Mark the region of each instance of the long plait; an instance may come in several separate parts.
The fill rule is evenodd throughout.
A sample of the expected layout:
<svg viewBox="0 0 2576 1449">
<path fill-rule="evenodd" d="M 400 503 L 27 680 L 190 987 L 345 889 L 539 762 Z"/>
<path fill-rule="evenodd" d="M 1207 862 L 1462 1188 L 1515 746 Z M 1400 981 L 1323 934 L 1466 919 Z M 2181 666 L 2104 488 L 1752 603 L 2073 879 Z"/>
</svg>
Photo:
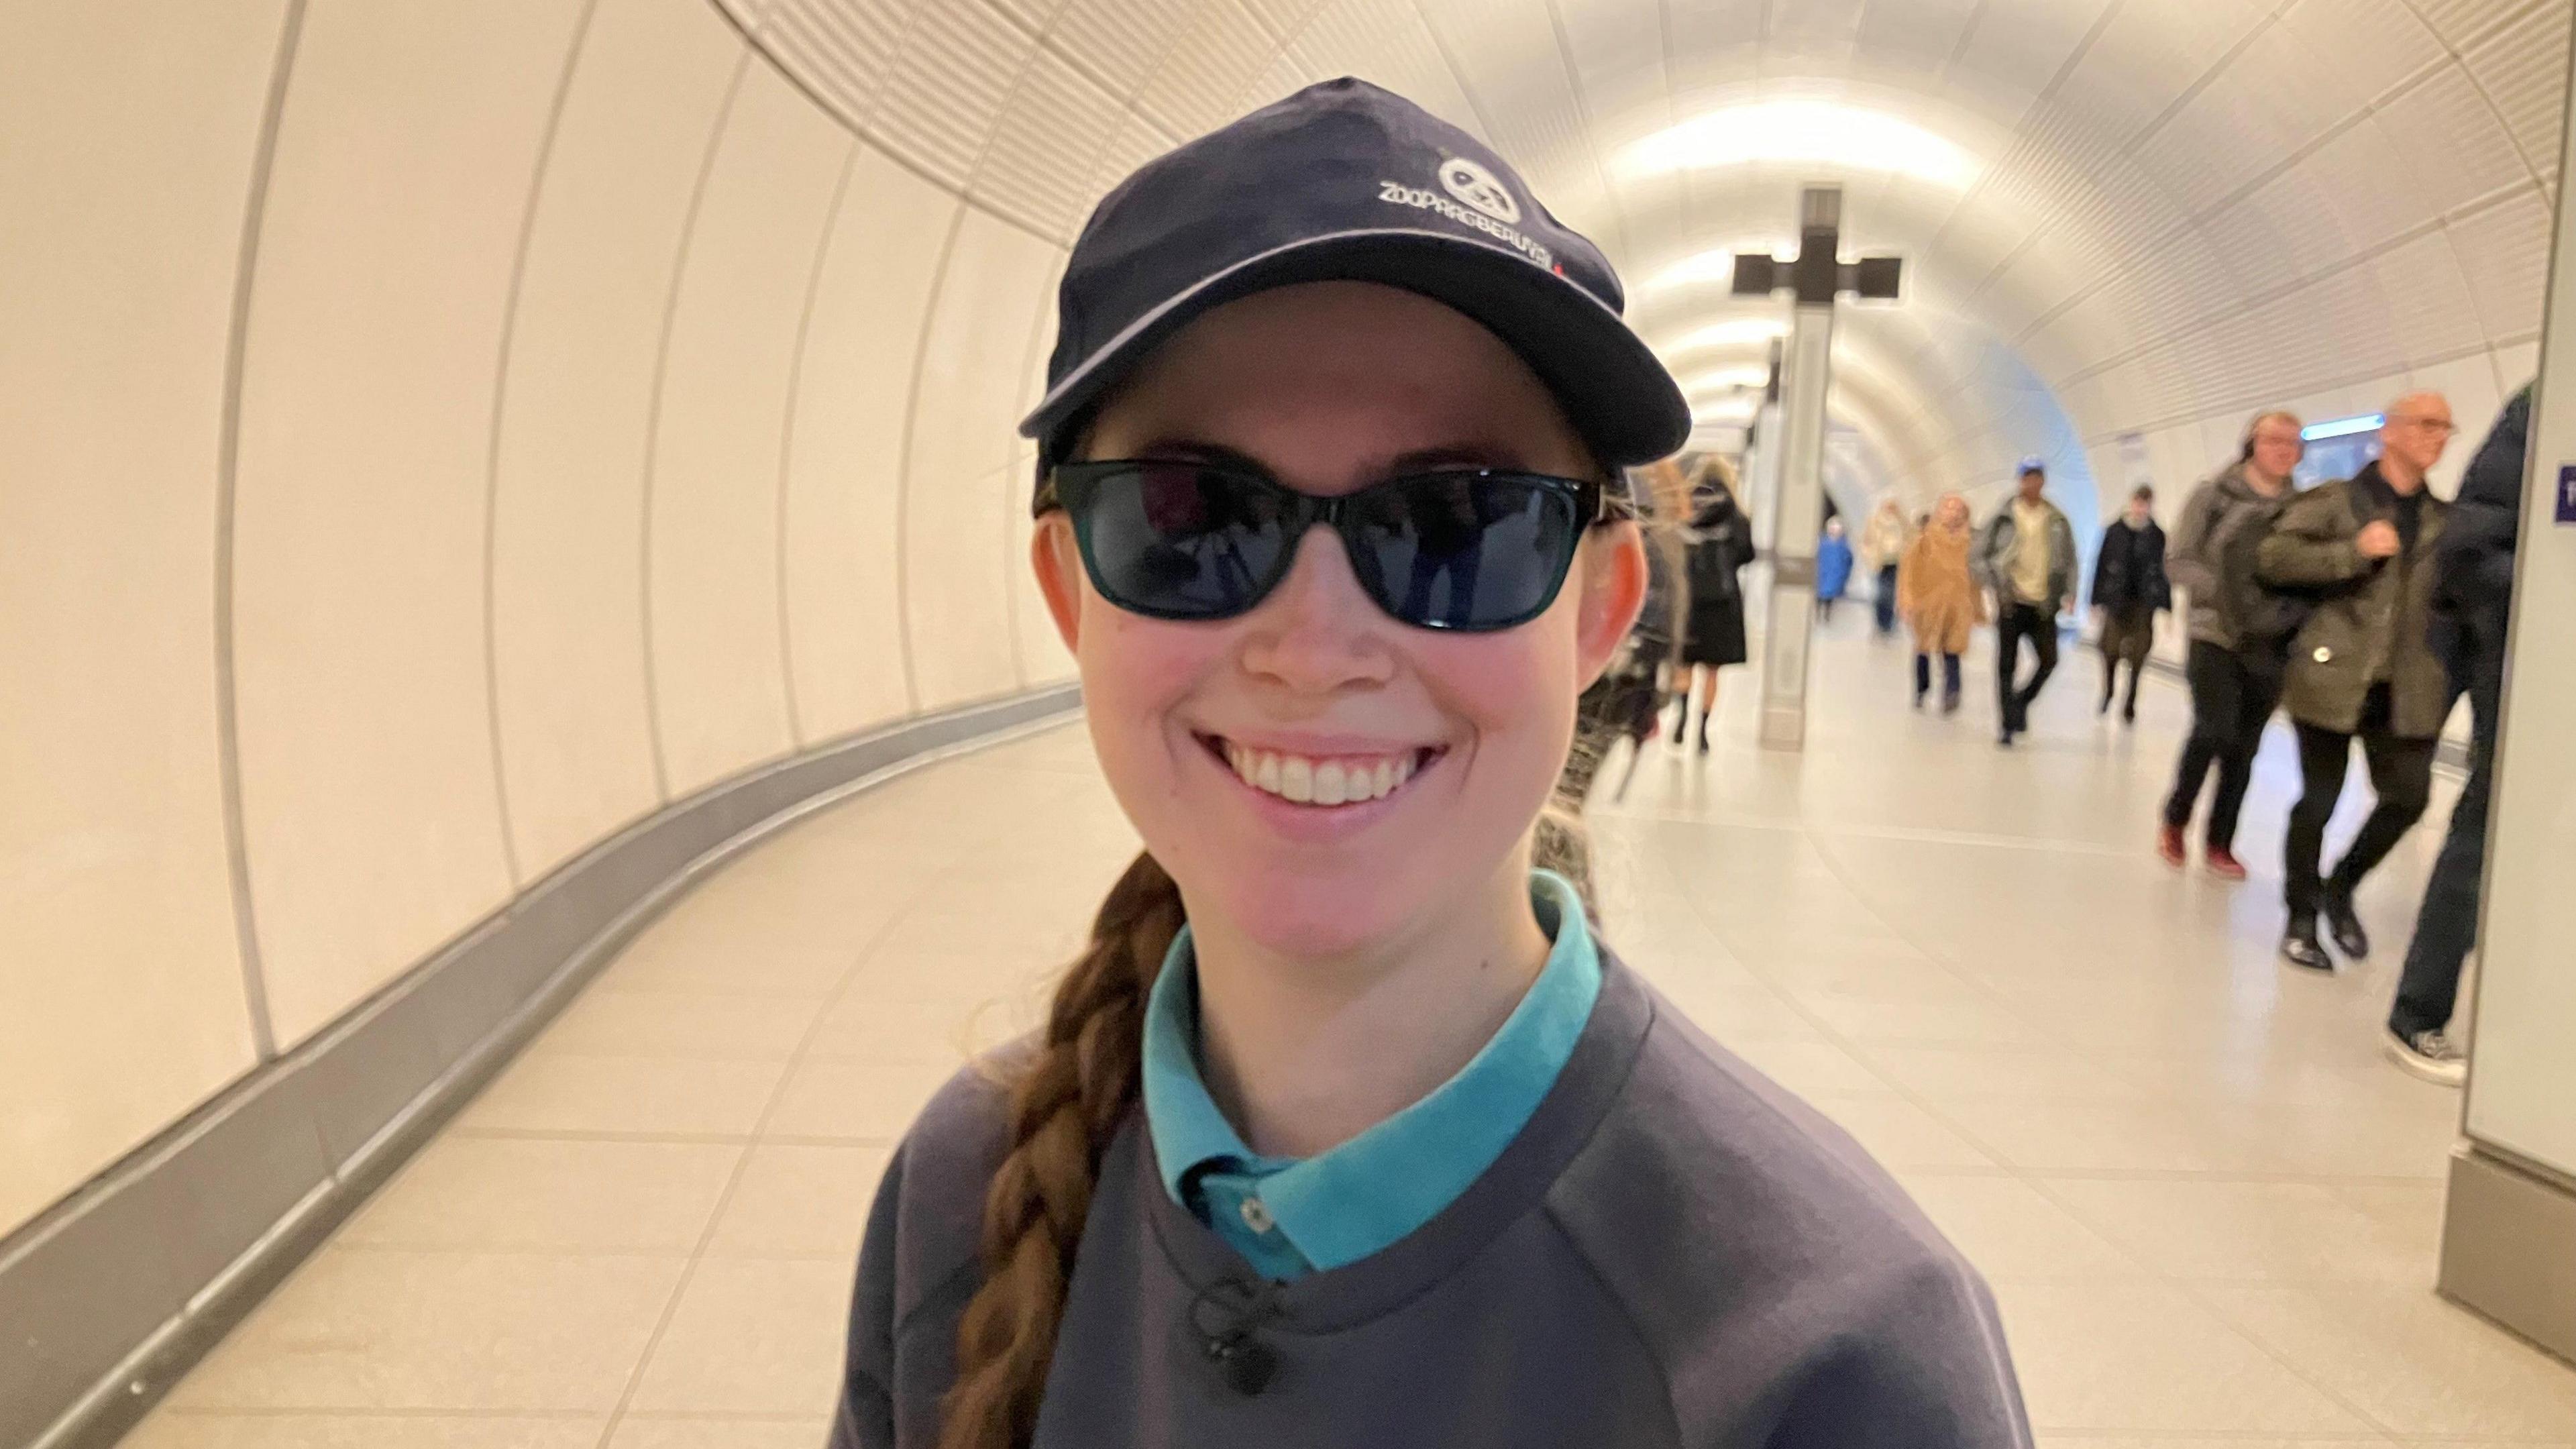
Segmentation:
<svg viewBox="0 0 2576 1449">
<path fill-rule="evenodd" d="M 1177 886 L 1150 854 L 1141 854 L 1110 891 L 1096 918 L 1091 943 L 1057 988 L 1041 1044 L 1012 1088 L 1010 1150 L 996 1170 L 986 1200 L 982 1242 L 986 1279 L 966 1305 L 959 1327 L 956 1380 L 943 1401 L 939 1449 L 1023 1449 L 1031 1440 L 1064 1309 L 1076 1249 L 1089 1214 L 1102 1157 L 1139 1094 L 1143 1022 L 1148 991 L 1185 919 Z"/>
</svg>

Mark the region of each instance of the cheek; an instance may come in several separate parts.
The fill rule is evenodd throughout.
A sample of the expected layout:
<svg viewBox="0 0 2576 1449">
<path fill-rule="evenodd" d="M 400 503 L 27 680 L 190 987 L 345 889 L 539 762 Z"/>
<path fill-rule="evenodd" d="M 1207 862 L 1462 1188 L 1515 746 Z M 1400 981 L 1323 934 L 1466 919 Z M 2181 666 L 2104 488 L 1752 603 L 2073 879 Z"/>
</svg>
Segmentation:
<svg viewBox="0 0 2576 1449">
<path fill-rule="evenodd" d="M 1560 608 L 1528 626 L 1499 635 L 1430 638 L 1419 650 L 1422 674 L 1435 696 L 1474 733 L 1481 768 L 1507 767 L 1551 784 L 1571 736 L 1577 695 L 1574 612 Z"/>
<path fill-rule="evenodd" d="M 1093 736 L 1114 784 L 1124 786 L 1135 771 L 1166 754 L 1169 715 L 1220 664 L 1224 643 L 1221 630 L 1149 619 L 1123 612 L 1092 596 L 1085 601 L 1078 663 Z"/>
</svg>

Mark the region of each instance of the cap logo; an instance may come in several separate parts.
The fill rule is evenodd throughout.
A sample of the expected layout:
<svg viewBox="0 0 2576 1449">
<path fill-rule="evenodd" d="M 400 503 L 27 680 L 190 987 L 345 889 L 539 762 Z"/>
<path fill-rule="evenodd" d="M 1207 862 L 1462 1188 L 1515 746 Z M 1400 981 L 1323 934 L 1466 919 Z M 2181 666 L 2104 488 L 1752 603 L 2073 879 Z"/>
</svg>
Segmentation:
<svg viewBox="0 0 2576 1449">
<path fill-rule="evenodd" d="M 1522 215 L 1519 204 L 1508 188 L 1486 168 L 1475 161 L 1463 158 L 1451 158 L 1443 162 L 1438 173 L 1441 184 L 1454 197 L 1488 216 L 1507 224 L 1517 223 Z"/>
</svg>

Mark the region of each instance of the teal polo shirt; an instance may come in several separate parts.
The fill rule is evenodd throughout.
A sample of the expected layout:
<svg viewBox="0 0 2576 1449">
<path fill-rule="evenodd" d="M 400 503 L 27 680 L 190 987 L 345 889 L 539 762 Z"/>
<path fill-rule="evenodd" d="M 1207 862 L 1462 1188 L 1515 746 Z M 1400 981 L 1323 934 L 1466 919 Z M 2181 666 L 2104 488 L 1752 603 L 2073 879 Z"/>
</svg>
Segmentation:
<svg viewBox="0 0 2576 1449">
<path fill-rule="evenodd" d="M 1561 875 L 1536 870 L 1530 889 L 1539 924 L 1552 940 L 1551 953 L 1536 981 L 1501 1028 L 1459 1073 L 1419 1101 L 1339 1146 L 1303 1160 L 1262 1157 L 1252 1152 L 1210 1096 L 1200 1072 L 1195 953 L 1186 925 L 1176 938 L 1149 997 L 1142 1050 L 1143 1100 L 1164 1186 L 1175 1202 L 1209 1225 L 1263 1274 L 1280 1282 L 1358 1262 L 1399 1241 L 1434 1218 L 1490 1167 L 1521 1130 L 1564 1068 L 1600 994 L 1602 968 L 1575 889 Z"/>
</svg>

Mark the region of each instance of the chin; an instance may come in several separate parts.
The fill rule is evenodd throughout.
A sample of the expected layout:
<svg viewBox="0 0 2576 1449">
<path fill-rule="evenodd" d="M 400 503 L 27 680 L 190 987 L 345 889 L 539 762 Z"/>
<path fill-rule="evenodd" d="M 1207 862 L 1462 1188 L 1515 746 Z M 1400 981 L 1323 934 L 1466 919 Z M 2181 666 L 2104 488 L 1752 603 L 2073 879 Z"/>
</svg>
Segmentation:
<svg viewBox="0 0 2576 1449">
<path fill-rule="evenodd" d="M 1214 905 L 1249 942 L 1266 951 L 1288 958 L 1329 959 L 1353 955 L 1402 931 L 1411 913 L 1401 909 L 1399 884 L 1382 871 L 1354 871 L 1321 877 L 1274 870 L 1246 872 L 1218 890 Z"/>
</svg>

